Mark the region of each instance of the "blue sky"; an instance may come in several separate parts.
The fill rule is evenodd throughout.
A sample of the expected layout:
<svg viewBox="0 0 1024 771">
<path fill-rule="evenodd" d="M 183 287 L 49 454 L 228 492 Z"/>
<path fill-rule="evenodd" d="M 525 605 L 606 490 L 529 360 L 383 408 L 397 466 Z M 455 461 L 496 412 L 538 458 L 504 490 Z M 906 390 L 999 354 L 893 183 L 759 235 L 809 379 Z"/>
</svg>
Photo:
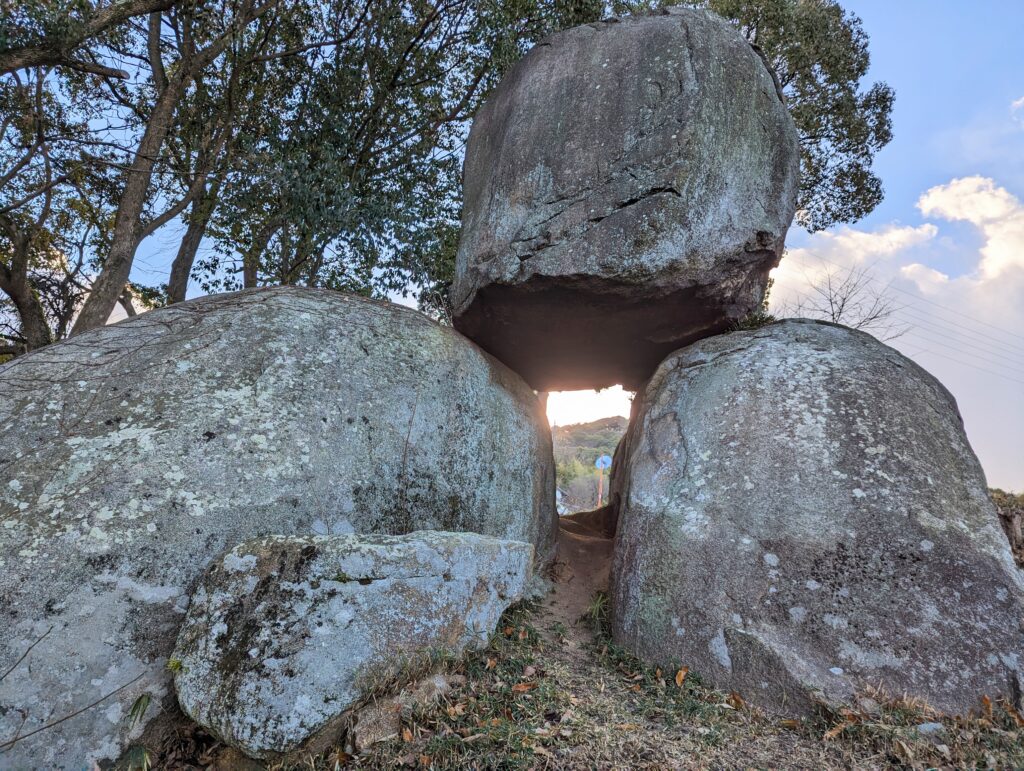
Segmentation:
<svg viewBox="0 0 1024 771">
<path fill-rule="evenodd" d="M 858 226 L 868 227 L 896 220 L 921 221 L 913 205 L 922 191 L 956 177 L 977 174 L 993 177 L 1020 196 L 1024 190 L 1024 134 L 1011 118 L 1009 105 L 1024 94 L 1024 2 L 987 0 L 846 0 L 842 5 L 860 17 L 870 40 L 871 62 L 870 81 L 883 80 L 895 88 L 894 139 L 877 157 L 876 169 L 885 183 L 886 200 Z"/>
</svg>

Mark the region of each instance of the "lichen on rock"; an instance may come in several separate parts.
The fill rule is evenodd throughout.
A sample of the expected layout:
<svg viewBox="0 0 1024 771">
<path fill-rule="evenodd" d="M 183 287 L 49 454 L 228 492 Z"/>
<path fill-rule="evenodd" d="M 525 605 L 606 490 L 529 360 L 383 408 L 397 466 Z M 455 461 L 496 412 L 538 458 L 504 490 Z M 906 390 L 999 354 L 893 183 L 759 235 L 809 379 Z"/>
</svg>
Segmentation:
<svg viewBox="0 0 1024 771">
<path fill-rule="evenodd" d="M 739 691 L 745 699 L 782 712 L 807 712 L 819 701 L 834 706 L 850 700 L 860 688 L 881 686 L 893 696 L 908 695 L 954 715 L 978 706 L 980 696 L 1020 698 L 1024 668 L 1024 581 L 1012 558 L 952 396 L 926 371 L 868 334 L 821 322 L 793 320 L 707 339 L 668 356 L 634 404 L 634 415 L 614 466 L 613 493 L 621 508 L 614 559 L 612 605 L 614 639 L 649 660 L 683 662 L 722 689 Z"/>
<path fill-rule="evenodd" d="M 210 560 L 242 540 L 268 534 L 301 535 L 376 532 L 399 534 L 424 529 L 479 532 L 536 545 L 539 566 L 551 558 L 555 544 L 554 479 L 549 427 L 535 394 L 519 377 L 457 333 L 408 308 L 338 292 L 282 286 L 207 297 L 164 308 L 54 344 L 0 366 L 0 672 L 13 667 L 0 684 L 0 744 L 21 737 L 0 755 L 0 764 L 75 768 L 117 756 L 159 710 L 170 689 L 167 661 L 193 584 Z M 152 704 L 135 727 L 127 718 L 132 706 L 145 693 Z"/>
<path fill-rule="evenodd" d="M 340 721 L 375 691 L 376 683 L 393 681 L 407 663 L 485 645 L 504 609 L 523 596 L 532 571 L 533 546 L 466 533 L 422 532 L 404 536 L 371 536 L 266 537 L 238 545 L 210 567 L 193 597 L 175 648 L 175 685 L 181 706 L 188 715 L 229 744 L 256 758 L 275 758 L 306 750 L 318 741 L 334 741 Z"/>
</svg>

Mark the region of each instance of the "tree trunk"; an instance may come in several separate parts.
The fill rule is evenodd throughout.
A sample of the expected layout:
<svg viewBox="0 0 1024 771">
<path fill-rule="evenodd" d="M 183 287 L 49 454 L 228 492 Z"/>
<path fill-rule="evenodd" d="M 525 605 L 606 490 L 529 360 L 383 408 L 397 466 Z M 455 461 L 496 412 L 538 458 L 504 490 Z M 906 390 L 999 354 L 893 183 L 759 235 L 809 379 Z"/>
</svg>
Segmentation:
<svg viewBox="0 0 1024 771">
<path fill-rule="evenodd" d="M 113 236 L 109 253 L 71 331 L 71 336 L 106 323 L 128 280 L 142 229 L 141 218 L 144 211 L 154 166 L 169 131 L 175 109 L 185 90 L 187 80 L 181 73 L 170 82 L 158 99 L 148 120 L 145 132 L 137 150 L 128 174 L 115 217 Z"/>
<path fill-rule="evenodd" d="M 132 300 L 132 295 L 129 286 L 126 284 L 118 300 L 120 304 L 129 318 L 137 316 L 137 312 L 134 307 Z"/>
<path fill-rule="evenodd" d="M 71 26 L 72 37 L 52 43 L 50 38 L 58 39 L 58 35 L 45 37 L 41 42 L 34 45 L 7 48 L 0 56 L 0 75 L 32 67 L 69 66 L 75 69 L 97 65 L 81 60 L 74 60 L 71 55 L 75 49 L 93 37 L 135 16 L 166 10 L 176 4 L 177 0 L 127 0 L 111 3 L 101 8 L 92 8 L 86 15 L 85 24 Z M 116 73 L 113 69 L 100 67 L 98 71 L 104 69 Z"/>
<path fill-rule="evenodd" d="M 167 292 L 169 305 L 183 301 L 186 296 L 188 282 L 197 252 L 217 202 L 219 183 L 218 179 L 202 197 L 195 200 L 192 205 L 192 211 L 187 229 L 171 268 Z"/>
<path fill-rule="evenodd" d="M 52 337 L 43 306 L 25 274 L 15 275 L 0 263 L 0 289 L 10 297 L 18 314 L 21 326 L 21 332 L 27 350 L 33 350 L 44 346 L 52 342 Z M 28 248 L 27 241 L 24 245 L 16 244 L 15 249 Z M 16 259 L 11 261 L 16 264 L 21 261 Z"/>
<path fill-rule="evenodd" d="M 277 4 L 277 0 L 268 0 L 257 8 L 251 0 L 245 0 L 231 28 L 201 51 L 179 60 L 175 72 L 161 92 L 147 121 L 146 128 L 133 159 L 115 216 L 114 230 L 109 253 L 72 330 L 71 335 L 105 324 L 128 280 L 137 249 L 145 229 L 141 222 L 155 165 L 170 130 L 176 108 L 194 77 L 224 51 L 237 32 Z"/>
<path fill-rule="evenodd" d="M 258 279 L 259 259 L 273 236 L 281 226 L 275 220 L 267 223 L 255 237 L 253 241 L 242 257 L 243 267 L 243 288 L 256 288 Z"/>
</svg>

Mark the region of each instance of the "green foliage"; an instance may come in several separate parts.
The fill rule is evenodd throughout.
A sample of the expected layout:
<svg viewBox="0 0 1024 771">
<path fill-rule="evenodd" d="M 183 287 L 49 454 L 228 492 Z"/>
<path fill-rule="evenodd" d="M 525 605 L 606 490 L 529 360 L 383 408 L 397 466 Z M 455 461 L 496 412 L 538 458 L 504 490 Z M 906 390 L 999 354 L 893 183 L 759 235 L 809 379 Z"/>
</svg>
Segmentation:
<svg viewBox="0 0 1024 771">
<path fill-rule="evenodd" d="M 587 423 L 553 427 L 552 432 L 554 454 L 556 462 L 570 465 L 574 460 L 582 470 L 592 470 L 597 457 L 603 454 L 612 455 L 626 427 L 627 419 L 620 416 L 612 416 Z"/>
<path fill-rule="evenodd" d="M 588 622 L 597 634 L 606 635 L 608 631 L 608 627 L 610 623 L 610 603 L 607 593 L 602 591 L 596 592 L 588 605 L 583 618 Z"/>
<path fill-rule="evenodd" d="M 21 0 L 17 2 L 0 4 L 0 51 L 38 44 L 42 41 L 49 41 L 58 47 L 73 37 L 74 32 L 83 27 L 91 14 L 91 5 L 83 0 Z"/>
<path fill-rule="evenodd" d="M 65 83 L 38 70 L 0 77 L 0 225 L 0 288 L 6 296 L 0 295 L 0 349 L 9 346 L 19 351 L 32 349 L 66 335 L 70 322 L 87 289 L 84 283 L 89 261 L 87 253 L 97 242 L 97 235 L 106 223 L 103 199 L 112 174 L 106 168 L 96 168 L 81 155 L 80 143 L 90 135 L 90 110 L 73 102 Z"/>
<path fill-rule="evenodd" d="M 0 260 L 7 298 L 0 303 L 0 352 L 7 355 L 63 337 L 115 241 L 115 216 L 128 209 L 141 240 L 166 223 L 182 217 L 197 236 L 178 256 L 205 291 L 278 283 L 331 287 L 377 296 L 418 291 L 422 308 L 444 320 L 450 316 L 445 293 L 452 280 L 460 216 L 460 160 L 471 116 L 500 77 L 533 43 L 555 30 L 595 20 L 608 13 L 637 12 L 665 4 L 665 0 L 458 0 L 438 5 L 424 0 L 301 0 L 269 6 L 264 14 L 240 17 L 243 7 L 225 0 L 202 4 L 176 2 L 159 14 L 156 38 L 139 16 L 82 37 L 100 2 L 32 0 L 0 8 L 0 55 L 38 44 L 55 54 L 56 67 L 15 70 L 0 76 L 0 178 L 6 179 L 0 194 Z M 861 89 L 869 62 L 867 39 L 858 19 L 833 0 L 691 0 L 731 19 L 774 65 L 800 133 L 803 154 L 799 221 L 812 230 L 862 217 L 881 200 L 881 183 L 871 171 L 873 156 L 891 137 L 892 91 L 883 83 Z M 151 121 L 167 80 L 186 70 L 198 50 L 221 39 L 228 44 L 189 75 L 174 97 L 171 121 Z M 141 157 L 154 163 L 140 212 L 122 199 L 131 164 Z M 165 288 L 132 285 L 131 296 L 149 308 L 166 300 Z M 157 123 L 170 129 L 155 149 L 139 154 L 143 138 Z M 117 62 L 128 78 L 90 72 L 100 62 Z"/>
<path fill-rule="evenodd" d="M 129 729 L 134 728 L 143 718 L 151 703 L 151 696 L 147 693 L 142 693 L 135 701 L 130 709 L 128 716 L 128 721 Z"/>
<path fill-rule="evenodd" d="M 37 330 L 28 346 L 25 301 L 0 307 L 12 342 L 22 350 L 66 335 L 66 325 L 116 244 L 131 240 L 113 226 L 123 212 L 142 239 L 180 215 L 197 236 L 178 252 L 181 266 L 173 295 L 180 298 L 189 271 L 206 291 L 279 283 L 332 287 L 374 296 L 423 289 L 425 307 L 443 318 L 447 311 L 443 295 L 451 279 L 460 215 L 460 160 L 469 120 L 489 88 L 531 44 L 559 25 L 575 23 L 587 13 L 587 0 L 455 0 L 440 5 L 422 0 L 305 0 L 267 5 L 264 13 L 250 14 L 249 4 L 172 2 L 154 27 L 137 18 L 113 24 L 87 37 L 86 23 L 103 3 L 76 2 L 4 4 L 0 55 L 24 44 L 38 46 L 57 56 L 55 69 L 24 67 L 0 76 L 3 115 L 0 178 L 13 177 L 0 194 L 0 211 L 10 206 L 12 227 L 3 227 L 0 238 L 13 239 L 14 226 L 28 226 L 33 254 L 54 258 L 61 283 L 33 281 L 3 291 L 61 301 L 61 322 Z M 150 306 L 166 301 L 171 288 L 132 286 L 132 296 Z M 128 77 L 96 75 L 80 62 L 117 62 Z M 138 206 L 123 196 L 128 179 L 150 179 Z M 166 136 L 140 152 L 154 128 L 167 127 Z M 54 219 L 59 211 L 88 217 L 84 224 Z M 173 117 L 155 119 L 160 102 L 173 104 Z M 131 259 L 137 246 L 121 248 L 115 265 Z M 140 158 L 152 165 L 152 171 L 127 170 Z M 78 247 L 72 271 L 62 268 Z M 167 89 L 180 73 L 185 86 Z M 206 49 L 219 51 L 208 59 L 199 56 Z"/>
<path fill-rule="evenodd" d="M 125 757 L 124 764 L 126 771 L 149 771 L 152 767 L 152 759 L 148 750 L 142 746 L 133 746 L 127 752 Z"/>
<path fill-rule="evenodd" d="M 891 113 L 894 99 L 893 89 L 883 82 L 860 88 L 870 64 L 867 36 L 858 17 L 845 11 L 837 0 L 612 0 L 608 9 L 615 13 L 635 13 L 669 5 L 683 4 L 707 8 L 733 22 L 751 43 L 762 51 L 775 70 L 801 138 L 801 185 L 797 219 L 811 232 L 836 224 L 854 222 L 871 212 L 883 198 L 881 180 L 871 171 L 874 155 L 892 139 Z"/>
<path fill-rule="evenodd" d="M 317 40 L 346 39 L 344 44 L 266 62 L 252 87 L 253 98 L 267 103 L 237 135 L 236 165 L 210 226 L 218 248 L 197 267 L 206 289 L 238 287 L 237 267 L 249 261 L 259 284 L 293 283 L 342 289 L 370 295 L 423 291 L 423 307 L 447 318 L 446 289 L 452 279 L 459 227 L 461 154 L 469 119 L 504 69 L 566 12 L 561 3 L 456 1 L 437 8 L 430 3 L 393 0 L 375 4 L 375 13 L 365 18 L 359 3 L 297 3 L 276 33 L 282 38 L 272 47 L 289 51 Z"/>
<path fill-rule="evenodd" d="M 602 454 L 613 455 L 628 421 L 618 415 L 589 423 L 566 426 L 557 426 L 552 429 L 553 446 L 556 469 L 556 484 L 563 495 L 562 502 L 570 512 L 592 508 L 596 505 L 597 473 L 593 462 Z M 605 492 L 609 488 L 607 471 L 605 477 Z"/>
</svg>

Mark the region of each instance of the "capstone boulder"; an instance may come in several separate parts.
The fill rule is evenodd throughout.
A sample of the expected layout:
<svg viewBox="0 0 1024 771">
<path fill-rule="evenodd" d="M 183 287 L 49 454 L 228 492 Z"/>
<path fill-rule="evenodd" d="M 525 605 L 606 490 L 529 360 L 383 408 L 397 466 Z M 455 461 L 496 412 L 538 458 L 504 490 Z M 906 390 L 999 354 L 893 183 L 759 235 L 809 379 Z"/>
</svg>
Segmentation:
<svg viewBox="0 0 1024 771">
<path fill-rule="evenodd" d="M 821 322 L 791 320 L 705 340 L 668 356 L 638 399 L 629 429 L 617 456 L 612 489 L 621 509 L 613 563 L 613 638 L 649 661 L 686 664 L 720 688 L 738 691 L 745 699 L 783 713 L 809 712 L 819 701 L 832 706 L 852 701 L 860 689 L 881 685 L 889 695 L 918 697 L 943 712 L 960 714 L 979 706 L 980 696 L 1020 698 L 1024 649 L 1024 585 L 988 494 L 983 473 L 966 437 L 954 399 L 938 381 L 910 360 L 865 333 Z"/>
<path fill-rule="evenodd" d="M 723 331 L 761 303 L 769 270 L 777 264 L 795 208 L 799 179 L 798 135 L 771 72 L 760 55 L 726 20 L 703 10 L 672 8 L 662 14 L 618 19 L 573 28 L 548 37 L 508 72 L 474 119 L 465 157 L 463 226 L 452 293 L 455 326 L 543 391 L 594 388 L 620 383 L 636 389 L 668 353 L 705 336 Z"/>
<path fill-rule="evenodd" d="M 159 711 L 160 698 L 171 695 L 166 664 L 194 582 L 212 558 L 248 538 L 274 534 L 406 533 L 423 529 L 475 532 L 533 544 L 540 566 L 554 553 L 556 526 L 550 432 L 536 395 L 520 378 L 454 331 L 408 308 L 330 291 L 283 287 L 209 297 L 153 311 L 40 350 L 0 366 L 0 673 L 10 670 L 0 682 L 0 767 L 78 768 L 119 755 Z M 128 716 L 142 694 L 150 694 L 150 707 L 136 725 Z"/>
</svg>

